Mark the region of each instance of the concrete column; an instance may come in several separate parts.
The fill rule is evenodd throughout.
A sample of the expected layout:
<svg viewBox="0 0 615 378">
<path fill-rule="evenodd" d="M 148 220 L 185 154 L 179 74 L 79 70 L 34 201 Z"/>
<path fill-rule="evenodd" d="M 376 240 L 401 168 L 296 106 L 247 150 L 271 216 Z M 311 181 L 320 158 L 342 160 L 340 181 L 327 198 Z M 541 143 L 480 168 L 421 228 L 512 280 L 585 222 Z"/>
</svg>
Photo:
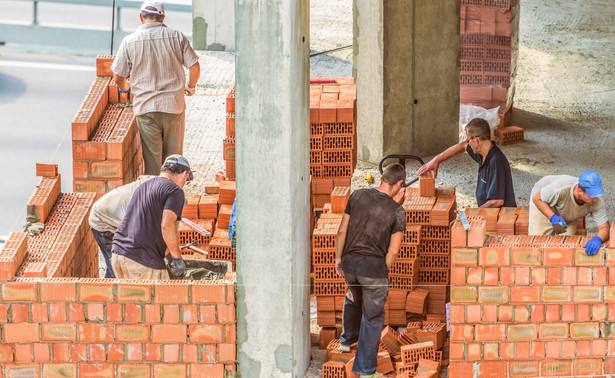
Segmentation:
<svg viewBox="0 0 615 378">
<path fill-rule="evenodd" d="M 237 316 L 238 370 L 241 377 L 303 377 L 310 362 L 309 305 L 309 273 L 310 257 L 309 214 L 309 0 L 236 0 L 236 162 L 238 214 L 237 285 Z"/>
<path fill-rule="evenodd" d="M 438 153 L 458 141 L 459 83 L 459 2 L 447 0 L 388 0 L 384 1 L 364 0 L 354 0 L 354 74 L 357 84 L 358 132 L 358 156 L 364 160 L 377 163 L 383 155 L 395 153 L 416 155 L 421 157 Z"/>
<path fill-rule="evenodd" d="M 235 6 L 234 1 L 228 0 L 192 0 L 193 10 L 193 45 L 195 49 L 203 50 L 224 51 L 235 51 Z"/>
</svg>

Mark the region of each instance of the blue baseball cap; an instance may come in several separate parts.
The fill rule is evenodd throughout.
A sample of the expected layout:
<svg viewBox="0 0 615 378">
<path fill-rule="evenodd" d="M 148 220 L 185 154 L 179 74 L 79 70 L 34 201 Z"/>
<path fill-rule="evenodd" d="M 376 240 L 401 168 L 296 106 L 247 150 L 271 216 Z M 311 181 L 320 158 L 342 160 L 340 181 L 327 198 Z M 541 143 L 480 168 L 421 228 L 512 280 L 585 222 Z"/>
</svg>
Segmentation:
<svg viewBox="0 0 615 378">
<path fill-rule="evenodd" d="M 604 195 L 604 192 L 600 175 L 596 171 L 589 170 L 582 173 L 579 177 L 579 185 L 584 188 L 589 197 L 593 198 Z"/>
</svg>

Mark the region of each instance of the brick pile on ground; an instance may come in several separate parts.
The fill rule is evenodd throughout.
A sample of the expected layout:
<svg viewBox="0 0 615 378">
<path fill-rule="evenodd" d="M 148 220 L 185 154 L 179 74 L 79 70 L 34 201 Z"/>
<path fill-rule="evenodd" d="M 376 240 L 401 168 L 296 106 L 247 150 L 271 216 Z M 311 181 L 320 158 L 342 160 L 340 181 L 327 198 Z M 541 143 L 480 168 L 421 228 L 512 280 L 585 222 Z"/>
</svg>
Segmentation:
<svg viewBox="0 0 615 378">
<path fill-rule="evenodd" d="M 495 134 L 503 144 L 523 142 L 524 138 L 524 132 L 522 128 L 515 126 L 509 126 L 515 88 L 516 67 L 518 58 L 520 2 L 516 0 L 462 0 L 460 15 L 460 104 L 480 106 L 488 109 L 499 107 L 500 119 L 500 126 L 495 130 Z"/>
<path fill-rule="evenodd" d="M 113 74 L 110 68 L 114 56 L 97 56 L 97 76 L 94 80 L 72 122 L 73 180 L 73 191 L 78 192 L 93 192 L 100 196 L 115 188 L 134 181 L 142 174 L 144 169 L 141 143 L 133 110 L 129 103 L 129 98 L 128 94 L 118 92 L 118 86 L 112 79 Z"/>
<path fill-rule="evenodd" d="M 205 236 L 199 233 L 184 223 L 180 223 L 178 230 L 178 239 L 181 246 L 197 241 L 196 247 L 209 253 L 204 255 L 192 249 L 182 250 L 182 254 L 185 258 L 194 259 L 206 259 L 231 261 L 234 269 L 236 262 L 236 256 L 232 249 L 228 231 L 231 213 L 236 194 L 236 182 L 220 178 L 219 186 L 207 186 L 203 195 L 187 198 L 188 204 L 183 208 L 182 217 L 187 218 L 211 233 L 211 236 Z"/>
<path fill-rule="evenodd" d="M 446 337 L 446 327 L 445 323 L 421 322 L 411 322 L 399 333 L 387 325 L 382 331 L 378 355 L 376 372 L 383 374 L 388 377 L 410 377 L 437 378 L 442 366 L 442 351 L 439 350 L 442 346 Z M 323 377 L 355 378 L 359 375 L 352 372 L 353 365 L 357 347 L 357 343 L 352 344 L 350 352 L 339 352 L 340 339 L 332 339 L 326 347 L 326 362 L 323 366 Z"/>
<path fill-rule="evenodd" d="M 513 377 L 540 376 L 577 377 L 615 374 L 615 361 L 612 337 L 615 294 L 615 253 L 613 249 L 603 247 L 596 255 L 590 256 L 585 253 L 584 244 L 592 236 L 523 236 L 515 235 L 499 236 L 473 241 L 469 230 L 466 245 L 452 248 L 451 311 L 450 376 L 468 377 L 477 376 L 506 376 Z"/>
</svg>

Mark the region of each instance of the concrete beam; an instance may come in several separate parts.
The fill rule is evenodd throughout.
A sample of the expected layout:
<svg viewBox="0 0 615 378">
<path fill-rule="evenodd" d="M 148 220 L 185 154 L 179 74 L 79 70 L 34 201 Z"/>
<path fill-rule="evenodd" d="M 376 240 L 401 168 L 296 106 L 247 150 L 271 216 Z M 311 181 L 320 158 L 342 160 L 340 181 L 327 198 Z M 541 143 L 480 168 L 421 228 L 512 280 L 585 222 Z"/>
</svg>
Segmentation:
<svg viewBox="0 0 615 378">
<path fill-rule="evenodd" d="M 310 264 L 309 207 L 309 2 L 301 0 L 236 0 L 236 158 L 238 226 L 237 271 L 237 298 L 238 372 L 241 377 L 287 377 L 304 376 L 310 362 L 309 305 L 309 268 Z"/>
<path fill-rule="evenodd" d="M 424 156 L 440 152 L 457 141 L 459 102 L 459 2 L 444 0 L 425 1 L 417 0 L 390 0 L 384 1 L 354 0 L 354 73 L 357 83 L 358 101 L 358 156 L 364 160 L 376 163 L 386 154 L 409 154 Z"/>
</svg>

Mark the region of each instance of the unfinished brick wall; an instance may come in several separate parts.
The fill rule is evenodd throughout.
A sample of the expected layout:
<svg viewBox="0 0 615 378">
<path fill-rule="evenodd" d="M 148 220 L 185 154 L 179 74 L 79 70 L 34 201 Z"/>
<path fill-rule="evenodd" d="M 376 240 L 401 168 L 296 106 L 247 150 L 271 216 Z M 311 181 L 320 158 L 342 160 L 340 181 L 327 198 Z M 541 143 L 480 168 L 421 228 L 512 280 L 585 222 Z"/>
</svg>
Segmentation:
<svg viewBox="0 0 615 378">
<path fill-rule="evenodd" d="M 0 377 L 183 377 L 215 377 L 236 376 L 235 273 L 228 273 L 224 279 L 215 281 L 162 281 L 99 279 L 97 246 L 88 223 L 89 212 L 96 197 L 96 193 L 61 193 L 60 178 L 55 165 L 37 165 L 37 174 L 50 176 L 42 177 L 29 202 L 31 222 L 44 222 L 45 229 L 36 236 L 21 232 L 12 232 L 0 251 Z M 234 197 L 234 186 L 223 185 L 220 195 L 221 201 L 227 202 Z M 198 234 L 193 230 L 180 229 L 180 237 L 190 241 Z M 188 209 L 188 214 L 198 218 L 199 200 Z M 204 258 L 187 249 L 184 256 L 193 259 Z M 214 220 L 210 218 L 208 231 L 212 231 Z"/>
<path fill-rule="evenodd" d="M 171 377 L 215 377 L 234 376 L 236 368 L 236 332 L 234 279 L 214 281 L 161 281 L 61 278 L 19 278 L 13 281 L 0 283 L 0 326 L 1 330 L 0 371 L 4 377 L 37 377 L 41 376 L 84 377 L 88 376 L 109 377 Z"/>
<path fill-rule="evenodd" d="M 453 248 L 452 253 L 451 292 L 451 310 L 450 377 L 536 377 L 541 376 L 576 377 L 615 374 L 615 329 L 612 322 L 615 318 L 615 250 L 603 249 L 595 256 L 588 256 L 582 247 L 591 236 L 507 236 L 489 238 L 478 246 Z"/>
<path fill-rule="evenodd" d="M 110 78 L 114 74 L 109 70 L 114 56 L 98 56 L 97 61 L 97 76 L 94 80 L 72 122 L 73 178 L 73 188 L 75 192 L 93 192 L 101 195 L 115 188 L 131 182 L 138 178 L 143 172 L 144 168 L 142 154 L 142 149 L 134 112 L 128 102 L 129 98 L 128 94 L 119 94 L 117 84 Z"/>
</svg>

